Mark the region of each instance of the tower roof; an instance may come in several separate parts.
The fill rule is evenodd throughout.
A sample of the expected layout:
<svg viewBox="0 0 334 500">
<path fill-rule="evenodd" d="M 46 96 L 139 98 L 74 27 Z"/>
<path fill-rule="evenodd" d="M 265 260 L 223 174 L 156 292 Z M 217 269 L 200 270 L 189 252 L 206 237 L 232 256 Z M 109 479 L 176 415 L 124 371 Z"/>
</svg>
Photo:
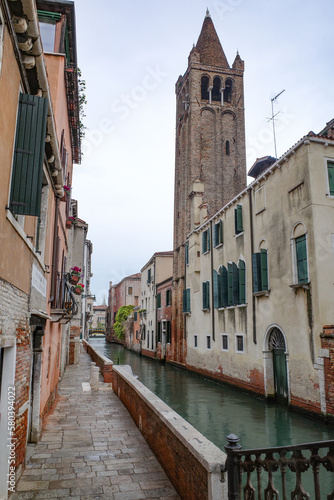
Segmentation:
<svg viewBox="0 0 334 500">
<path fill-rule="evenodd" d="M 207 10 L 206 16 L 203 23 L 202 29 L 197 42 L 196 46 L 196 50 L 200 55 L 200 62 L 203 64 L 223 67 L 224 68 L 229 68 L 229 65 L 225 55 L 213 23 L 210 15 Z"/>
</svg>

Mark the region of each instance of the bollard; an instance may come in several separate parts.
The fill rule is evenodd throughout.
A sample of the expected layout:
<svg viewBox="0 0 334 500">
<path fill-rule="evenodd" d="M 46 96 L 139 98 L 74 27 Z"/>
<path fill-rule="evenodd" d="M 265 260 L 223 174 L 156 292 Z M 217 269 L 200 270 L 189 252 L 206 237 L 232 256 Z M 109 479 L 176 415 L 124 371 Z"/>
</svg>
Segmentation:
<svg viewBox="0 0 334 500">
<path fill-rule="evenodd" d="M 90 384 L 92 389 L 93 390 L 98 390 L 99 388 L 99 367 L 95 365 L 97 364 L 95 362 L 91 362 Z"/>
<path fill-rule="evenodd" d="M 242 446 L 238 444 L 239 440 L 239 437 L 233 434 L 231 434 L 225 438 L 228 442 L 228 444 L 224 446 L 224 448 L 227 454 L 225 469 L 228 475 L 228 500 L 240 500 L 239 492 L 240 490 L 240 482 L 238 461 L 238 457 L 234 454 L 234 450 L 235 451 L 241 450 Z"/>
</svg>

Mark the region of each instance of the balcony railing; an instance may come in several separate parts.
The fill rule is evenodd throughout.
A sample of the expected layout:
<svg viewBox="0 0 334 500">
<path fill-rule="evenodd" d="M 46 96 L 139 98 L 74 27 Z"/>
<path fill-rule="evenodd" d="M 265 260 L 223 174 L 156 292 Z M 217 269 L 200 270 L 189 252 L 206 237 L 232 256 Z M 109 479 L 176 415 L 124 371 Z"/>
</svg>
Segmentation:
<svg viewBox="0 0 334 500">
<path fill-rule="evenodd" d="M 333 482 L 334 462 L 334 440 L 309 443 L 298 445 L 280 447 L 242 450 L 237 436 L 231 434 L 226 438 L 229 444 L 224 447 L 227 453 L 227 459 L 224 471 L 228 472 L 228 500 L 235 500 L 279 500 L 299 500 L 310 499 L 319 500 L 323 499 L 334 500 L 334 486 Z M 290 470 L 294 476 L 293 489 L 289 490 L 287 483 L 287 474 Z M 302 481 L 306 476 L 307 470 L 309 482 L 314 483 L 307 489 L 311 490 L 306 492 L 306 483 Z M 321 480 L 319 475 L 325 471 L 327 481 Z M 324 496 L 324 483 L 326 483 L 326 496 Z M 321 488 L 323 494 L 321 498 Z M 279 490 L 279 481 L 281 485 Z"/>
<path fill-rule="evenodd" d="M 51 300 L 51 314 L 54 322 L 59 321 L 63 322 L 67 322 L 74 316 L 78 313 L 78 305 L 76 301 L 74 292 L 69 282 L 70 277 L 69 273 L 57 273 L 57 278 L 54 287 L 54 294 Z"/>
</svg>

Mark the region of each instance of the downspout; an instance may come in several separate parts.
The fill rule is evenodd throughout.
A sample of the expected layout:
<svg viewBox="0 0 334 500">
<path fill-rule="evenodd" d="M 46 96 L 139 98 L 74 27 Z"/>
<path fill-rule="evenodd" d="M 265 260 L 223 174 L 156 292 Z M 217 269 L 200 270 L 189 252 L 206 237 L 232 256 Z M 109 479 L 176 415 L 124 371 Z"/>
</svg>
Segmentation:
<svg viewBox="0 0 334 500">
<path fill-rule="evenodd" d="M 252 188 L 248 191 L 249 193 L 249 201 L 250 223 L 251 245 L 251 256 L 253 256 L 254 250 L 254 237 L 253 216 L 253 212 L 252 195 L 253 191 Z M 254 344 L 257 344 L 256 317 L 256 298 L 253 293 L 253 265 L 252 267 L 252 308 L 253 336 L 253 340 Z"/>
<path fill-rule="evenodd" d="M 57 275 L 56 262 L 57 244 L 56 240 L 57 240 L 58 217 L 59 203 L 59 199 L 57 196 L 56 198 L 55 214 L 54 225 L 53 244 L 52 265 L 52 289 L 51 291 L 52 295 L 49 300 L 50 304 L 54 301 L 56 293 L 56 287 Z"/>
<path fill-rule="evenodd" d="M 210 261 L 211 265 L 211 283 L 212 301 L 212 305 L 211 309 L 212 313 L 212 340 L 215 341 L 215 319 L 214 298 L 214 278 L 213 273 L 214 269 L 213 262 L 213 244 L 212 223 L 212 219 L 210 222 L 210 243 L 211 253 L 210 251 L 211 257 L 210 255 L 211 259 Z"/>
</svg>

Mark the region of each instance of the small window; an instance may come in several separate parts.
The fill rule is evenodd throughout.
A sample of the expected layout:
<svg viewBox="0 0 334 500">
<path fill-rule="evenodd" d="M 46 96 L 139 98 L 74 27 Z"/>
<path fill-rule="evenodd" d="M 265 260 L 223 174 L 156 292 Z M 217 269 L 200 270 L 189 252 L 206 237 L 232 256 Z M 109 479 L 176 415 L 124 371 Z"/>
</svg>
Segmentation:
<svg viewBox="0 0 334 500">
<path fill-rule="evenodd" d="M 172 291 L 171 289 L 167 289 L 166 292 L 166 306 L 171 306 L 172 302 Z"/>
<path fill-rule="evenodd" d="M 221 80 L 219 77 L 215 77 L 213 81 L 212 96 L 212 101 L 221 102 Z"/>
<path fill-rule="evenodd" d="M 166 324 L 166 343 L 171 343 L 171 321 L 167 321 Z"/>
<path fill-rule="evenodd" d="M 328 174 L 329 192 L 330 196 L 334 196 L 334 162 L 328 162 L 327 165 Z"/>
<path fill-rule="evenodd" d="M 225 152 L 226 156 L 229 156 L 230 154 L 230 142 L 227 140 L 225 144 Z"/>
<path fill-rule="evenodd" d="M 239 262 L 239 304 L 245 304 L 246 302 L 246 266 L 244 261 L 240 259 Z"/>
<path fill-rule="evenodd" d="M 149 348 L 150 335 L 150 331 L 148 331 L 147 334 L 147 348 Z"/>
<path fill-rule="evenodd" d="M 202 252 L 203 254 L 209 252 L 210 250 L 210 229 L 208 228 L 207 230 L 203 231 L 202 236 Z"/>
<path fill-rule="evenodd" d="M 237 205 L 235 209 L 235 234 L 240 234 L 242 231 L 243 233 L 243 222 L 242 205 Z"/>
<path fill-rule="evenodd" d="M 198 336 L 196 335 L 194 335 L 194 347 L 197 348 L 198 346 Z"/>
<path fill-rule="evenodd" d="M 298 283 L 302 284 L 303 283 L 308 283 L 308 276 L 307 251 L 306 238 L 306 234 L 295 239 L 296 249 L 297 276 Z"/>
<path fill-rule="evenodd" d="M 185 264 L 188 265 L 189 265 L 189 245 L 187 242 L 185 245 Z"/>
<path fill-rule="evenodd" d="M 252 256 L 253 283 L 253 292 L 255 293 L 268 290 L 268 270 L 267 249 L 261 249 L 259 253 L 254 253 Z"/>
<path fill-rule="evenodd" d="M 209 89 L 208 91 L 209 85 L 209 78 L 206 76 L 202 76 L 201 81 L 201 99 L 204 100 L 209 100 Z"/>
<path fill-rule="evenodd" d="M 157 342 L 161 342 L 161 338 L 162 326 L 161 322 L 158 322 L 157 325 Z M 153 346 L 152 347 L 153 349 Z"/>
<path fill-rule="evenodd" d="M 190 313 L 191 309 L 190 300 L 190 288 L 183 290 L 183 312 L 186 313 Z"/>
<path fill-rule="evenodd" d="M 226 334 L 222 334 L 221 338 L 222 340 L 222 351 L 228 351 L 228 335 Z"/>
<path fill-rule="evenodd" d="M 211 337 L 209 336 L 207 336 L 207 349 L 210 350 L 211 348 Z"/>
<path fill-rule="evenodd" d="M 245 352 L 244 351 L 244 339 L 243 335 L 236 335 L 236 352 L 241 353 Z"/>
<path fill-rule="evenodd" d="M 225 83 L 224 96 L 224 102 L 227 103 L 231 103 L 232 101 L 232 89 L 233 83 L 231 79 L 227 79 Z"/>
<path fill-rule="evenodd" d="M 147 276 L 147 282 L 148 284 L 151 283 L 152 280 L 151 269 L 152 268 L 148 269 Z"/>
<path fill-rule="evenodd" d="M 214 246 L 215 248 L 222 244 L 223 242 L 223 223 L 221 219 L 214 227 Z"/>
<path fill-rule="evenodd" d="M 161 308 L 161 293 L 158 293 L 156 297 L 156 305 L 157 309 Z"/>
<path fill-rule="evenodd" d="M 202 283 L 202 292 L 203 306 L 203 310 L 208 310 L 210 307 L 210 282 L 208 281 Z"/>
<path fill-rule="evenodd" d="M 128 295 L 132 295 L 133 293 L 133 288 L 132 287 L 128 287 Z"/>
</svg>

